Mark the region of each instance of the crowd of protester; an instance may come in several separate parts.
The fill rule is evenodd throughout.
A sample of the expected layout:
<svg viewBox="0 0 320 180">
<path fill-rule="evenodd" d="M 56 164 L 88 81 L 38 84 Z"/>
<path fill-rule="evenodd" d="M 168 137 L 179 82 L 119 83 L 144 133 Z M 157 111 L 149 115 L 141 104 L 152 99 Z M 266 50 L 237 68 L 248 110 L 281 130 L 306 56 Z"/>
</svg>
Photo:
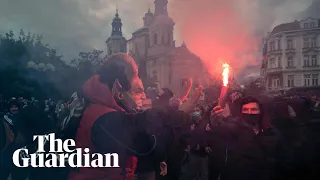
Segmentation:
<svg viewBox="0 0 320 180">
<path fill-rule="evenodd" d="M 145 89 L 141 81 L 137 76 L 137 70 L 130 56 L 119 54 L 110 57 L 99 73 L 91 77 L 83 86 L 83 92 L 74 93 L 70 99 L 55 102 L 50 99 L 41 102 L 34 99 L 12 98 L 7 101 L 1 100 L 1 146 L 1 165 L 0 179 L 25 180 L 41 180 L 46 179 L 50 180 L 67 179 L 71 180 L 98 179 L 120 180 L 125 179 L 153 180 L 157 179 L 170 180 L 311 180 L 320 179 L 320 99 L 316 93 L 305 95 L 299 94 L 287 96 L 268 96 L 264 95 L 254 96 L 245 95 L 238 91 L 230 91 L 224 106 L 218 105 L 217 100 L 198 100 L 202 94 L 202 87 L 198 85 L 191 95 L 192 79 L 186 80 L 181 87 L 181 91 L 175 94 L 167 88 L 161 88 L 159 83 Z M 65 168 L 17 168 L 12 163 L 12 152 L 20 147 L 34 148 L 32 136 L 38 134 L 46 134 L 50 132 L 56 132 L 58 137 L 75 139 L 78 148 L 89 147 L 100 153 L 117 152 L 122 156 L 126 156 L 126 163 L 121 163 L 122 168 L 102 169 L 81 168 L 77 169 Z M 117 137 L 117 142 L 110 138 L 110 133 Z M 127 146 L 119 146 L 118 141 Z"/>
</svg>

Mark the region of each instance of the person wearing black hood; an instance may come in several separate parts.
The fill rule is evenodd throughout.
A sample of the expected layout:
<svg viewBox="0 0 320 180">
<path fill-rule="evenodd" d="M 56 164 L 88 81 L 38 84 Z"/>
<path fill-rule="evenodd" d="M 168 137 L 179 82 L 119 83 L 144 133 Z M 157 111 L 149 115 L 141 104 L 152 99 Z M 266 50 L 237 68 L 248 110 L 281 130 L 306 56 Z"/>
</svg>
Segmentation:
<svg viewBox="0 0 320 180">
<path fill-rule="evenodd" d="M 261 180 L 274 179 L 275 175 L 274 170 L 276 167 L 276 152 L 280 135 L 270 125 L 268 116 L 265 113 L 263 105 L 254 97 L 244 97 L 241 103 L 240 109 L 241 113 L 240 118 L 235 121 L 227 121 L 212 128 L 213 131 L 215 131 L 217 136 L 221 137 L 219 143 L 215 142 L 211 143 L 217 151 L 212 153 L 210 158 L 214 160 L 210 167 L 215 169 L 209 169 L 209 179 L 234 180 L 232 179 L 243 180 Z M 217 106 L 212 109 L 211 120 L 218 120 L 223 113 L 222 107 Z"/>
</svg>

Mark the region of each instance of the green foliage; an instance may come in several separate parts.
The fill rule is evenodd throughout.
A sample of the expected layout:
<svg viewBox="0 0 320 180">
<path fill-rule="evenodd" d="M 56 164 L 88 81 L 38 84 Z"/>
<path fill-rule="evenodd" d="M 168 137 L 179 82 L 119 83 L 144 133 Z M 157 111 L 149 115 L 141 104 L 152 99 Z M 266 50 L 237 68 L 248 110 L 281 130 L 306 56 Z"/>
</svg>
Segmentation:
<svg viewBox="0 0 320 180">
<path fill-rule="evenodd" d="M 79 59 L 73 60 L 73 66 L 68 65 L 62 60 L 62 56 L 57 54 L 56 50 L 52 48 L 47 44 L 43 44 L 43 36 L 24 32 L 22 29 L 18 35 L 15 35 L 13 31 L 10 31 L 0 36 L 0 60 L 1 64 L 0 69 L 0 93 L 6 98 L 21 96 L 28 97 L 34 96 L 39 99 L 49 98 L 48 97 L 57 99 L 64 98 L 68 98 L 74 91 L 79 90 L 81 85 L 97 68 L 101 64 L 103 51 L 96 50 L 92 52 L 79 52 Z M 40 68 L 39 63 L 42 63 L 47 66 Z M 48 68 L 48 63 L 52 68 Z M 30 66 L 31 62 L 34 66 Z"/>
</svg>

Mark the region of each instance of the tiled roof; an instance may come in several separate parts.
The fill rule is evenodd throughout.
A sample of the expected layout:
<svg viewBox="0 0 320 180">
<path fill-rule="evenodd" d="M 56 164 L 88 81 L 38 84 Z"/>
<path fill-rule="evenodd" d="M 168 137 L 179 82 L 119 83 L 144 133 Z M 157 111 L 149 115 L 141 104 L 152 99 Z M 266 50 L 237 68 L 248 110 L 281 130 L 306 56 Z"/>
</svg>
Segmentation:
<svg viewBox="0 0 320 180">
<path fill-rule="evenodd" d="M 280 32 L 287 31 L 299 30 L 301 29 L 300 25 L 298 21 L 294 21 L 296 22 L 287 23 L 278 25 L 279 26 L 274 27 L 274 28 L 271 33 L 271 34 L 275 34 Z"/>
</svg>

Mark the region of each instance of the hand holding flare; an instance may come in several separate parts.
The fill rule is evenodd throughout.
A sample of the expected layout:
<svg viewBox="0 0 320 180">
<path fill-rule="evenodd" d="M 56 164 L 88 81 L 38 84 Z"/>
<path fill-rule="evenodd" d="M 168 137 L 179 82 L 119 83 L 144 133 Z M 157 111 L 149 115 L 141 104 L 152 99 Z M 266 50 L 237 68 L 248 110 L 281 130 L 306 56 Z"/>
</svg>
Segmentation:
<svg viewBox="0 0 320 180">
<path fill-rule="evenodd" d="M 219 106 L 223 106 L 225 102 L 226 97 L 228 89 L 229 72 L 230 71 L 229 66 L 226 62 L 225 64 L 224 62 L 223 67 L 224 68 L 222 74 L 223 81 L 223 85 L 221 90 L 219 99 L 218 104 Z"/>
</svg>

